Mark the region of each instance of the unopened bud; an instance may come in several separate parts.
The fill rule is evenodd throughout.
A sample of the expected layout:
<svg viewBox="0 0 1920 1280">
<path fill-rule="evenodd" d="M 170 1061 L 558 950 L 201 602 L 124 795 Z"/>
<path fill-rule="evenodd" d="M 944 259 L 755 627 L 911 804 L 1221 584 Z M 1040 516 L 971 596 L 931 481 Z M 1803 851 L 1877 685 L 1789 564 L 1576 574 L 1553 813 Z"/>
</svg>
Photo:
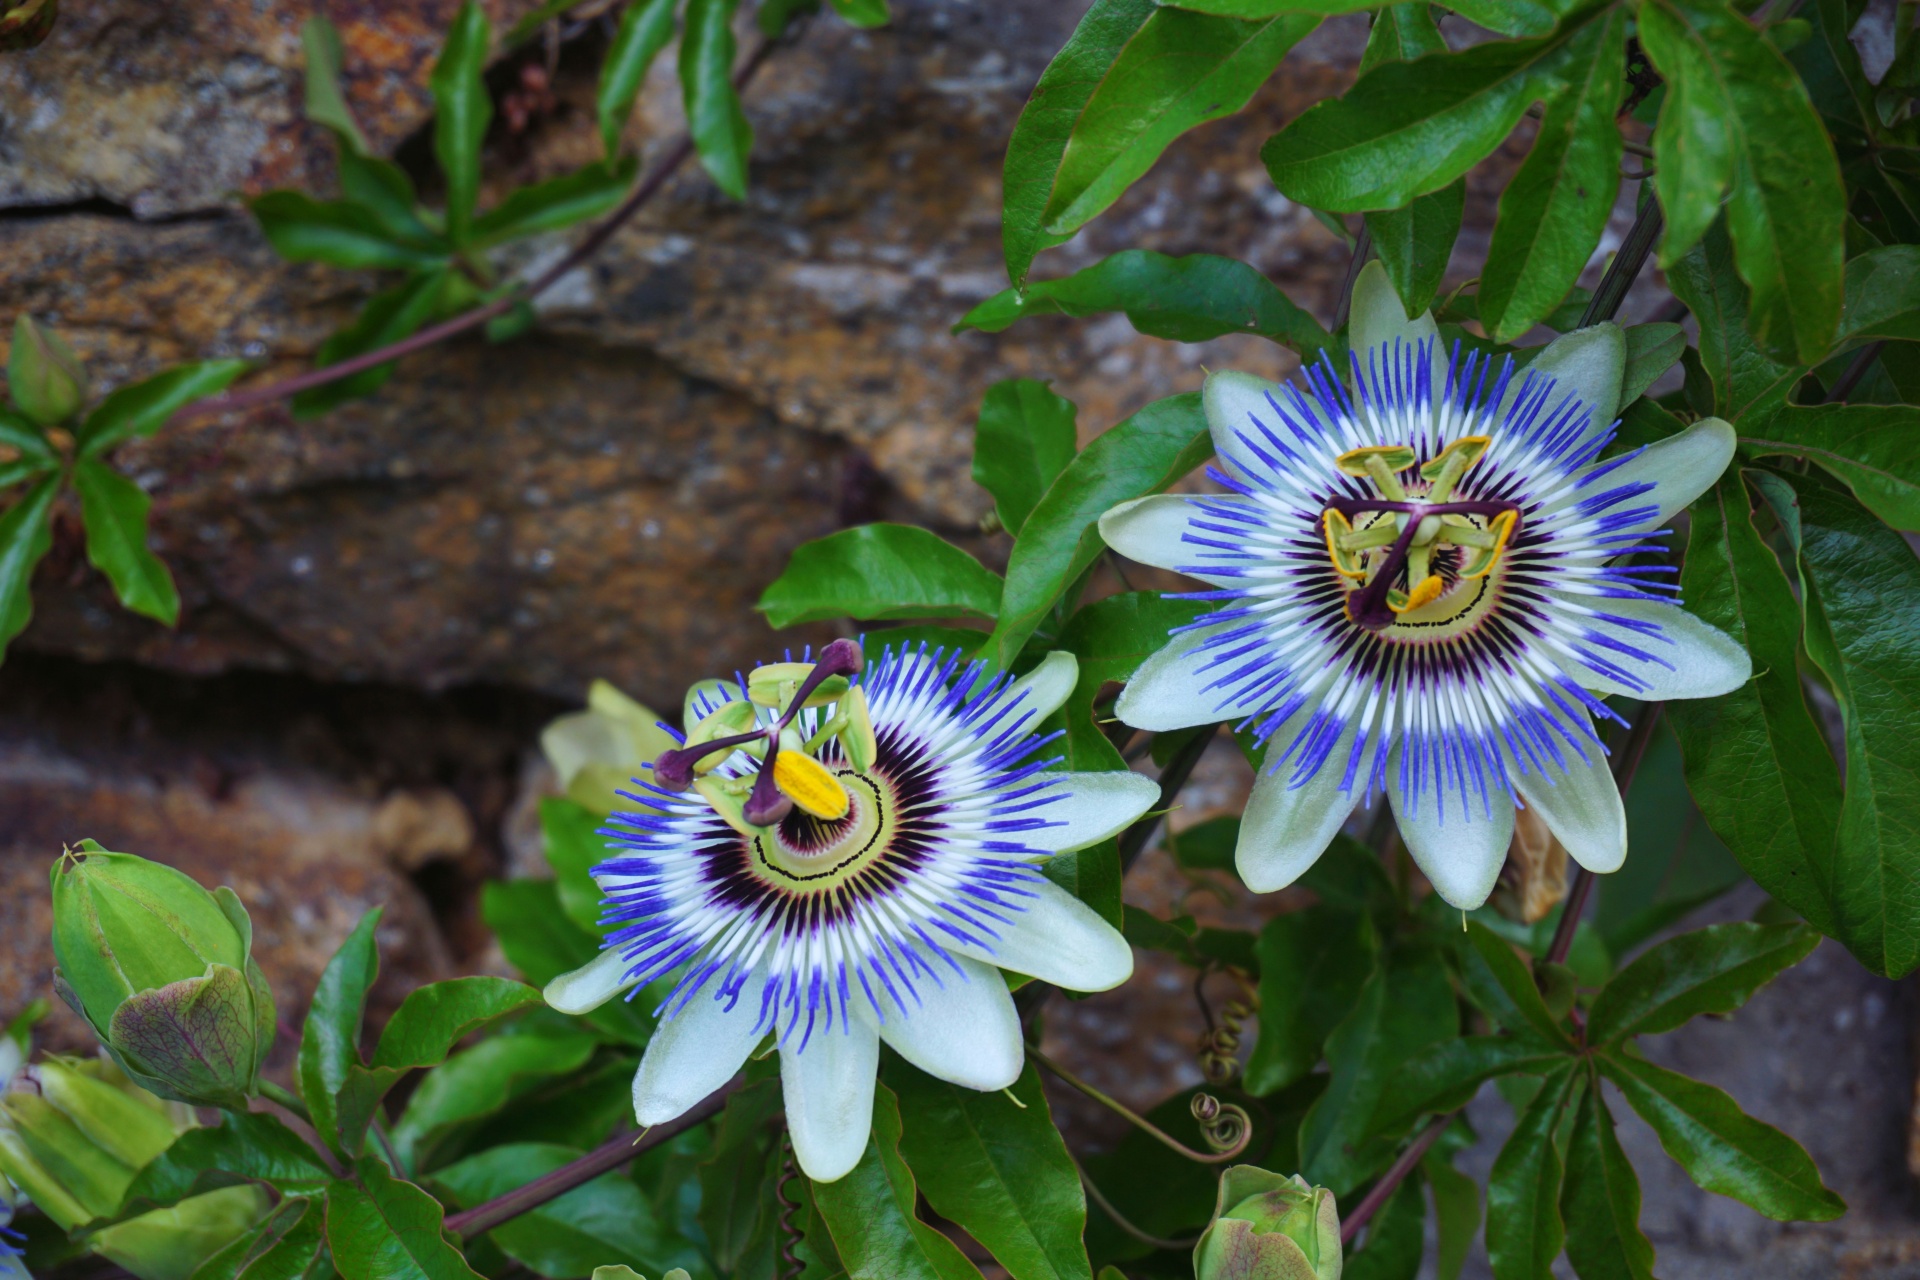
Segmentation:
<svg viewBox="0 0 1920 1280">
<path fill-rule="evenodd" d="M 1286 1177 L 1249 1165 L 1230 1167 L 1221 1179 L 1214 1218 L 1195 1248 L 1194 1263 L 1197 1280 L 1340 1280 L 1343 1262 L 1340 1226 L 1334 1195 L 1324 1188 L 1314 1187 L 1298 1176 Z"/>
<path fill-rule="evenodd" d="M 43 42 L 52 31 L 57 19 L 57 0 L 0 0 L 0 52 L 10 52 L 30 49 Z"/>
<path fill-rule="evenodd" d="M 90 840 L 58 858 L 52 872 L 56 989 L 91 1025 L 114 1058 L 138 1084 L 165 1098 L 196 1105 L 244 1108 L 272 1043 L 276 1019 L 271 991 L 251 955 L 251 922 L 237 897 L 224 887 L 211 894 L 180 871 L 132 855 L 109 852 Z"/>
<path fill-rule="evenodd" d="M 9 392 L 16 408 L 44 427 L 63 423 L 77 413 L 86 396 L 87 378 L 78 356 L 58 334 L 34 321 L 30 315 L 23 313 L 17 316 L 8 367 Z"/>
</svg>

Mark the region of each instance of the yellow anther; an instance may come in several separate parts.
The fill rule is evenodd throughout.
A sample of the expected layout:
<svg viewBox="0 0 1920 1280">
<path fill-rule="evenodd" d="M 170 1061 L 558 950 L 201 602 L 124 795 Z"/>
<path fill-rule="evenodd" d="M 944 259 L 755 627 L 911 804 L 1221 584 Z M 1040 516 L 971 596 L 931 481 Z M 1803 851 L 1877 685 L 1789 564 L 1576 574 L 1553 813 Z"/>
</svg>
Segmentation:
<svg viewBox="0 0 1920 1280">
<path fill-rule="evenodd" d="M 1362 556 L 1351 553 L 1346 543 L 1353 537 L 1352 525 L 1340 511 L 1329 509 L 1324 512 L 1324 529 L 1329 557 L 1335 570 L 1345 576 L 1362 580 L 1367 574 Z"/>
<path fill-rule="evenodd" d="M 803 810 L 817 818 L 828 820 L 844 817 L 850 809 L 850 797 L 836 776 L 812 757 L 798 751 L 782 750 L 774 761 L 774 781 L 779 790 Z"/>
<path fill-rule="evenodd" d="M 1518 511 L 1507 509 L 1493 518 L 1489 531 L 1492 536 L 1491 546 L 1478 549 L 1478 553 L 1463 567 L 1460 576 L 1464 579 L 1477 579 L 1486 576 L 1492 569 L 1504 550 L 1518 522 Z"/>
<path fill-rule="evenodd" d="M 1439 454 L 1421 467 L 1419 474 L 1431 484 L 1427 499 L 1434 502 L 1443 502 L 1451 497 L 1453 487 L 1464 473 L 1485 454 L 1490 444 L 1490 436 L 1465 436 L 1451 443 Z"/>
<path fill-rule="evenodd" d="M 1429 574 L 1420 580 L 1410 593 L 1391 592 L 1387 595 L 1389 608 L 1397 614 L 1408 613 L 1439 598 L 1445 587 L 1439 575 Z"/>
</svg>

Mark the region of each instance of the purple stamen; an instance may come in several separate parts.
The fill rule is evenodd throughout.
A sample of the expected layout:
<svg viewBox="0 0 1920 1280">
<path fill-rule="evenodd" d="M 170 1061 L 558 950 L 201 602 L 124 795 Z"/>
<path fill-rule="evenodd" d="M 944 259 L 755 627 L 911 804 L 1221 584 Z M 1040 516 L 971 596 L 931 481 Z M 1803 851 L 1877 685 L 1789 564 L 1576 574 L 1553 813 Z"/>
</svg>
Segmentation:
<svg viewBox="0 0 1920 1280">
<path fill-rule="evenodd" d="M 749 797 L 743 809 L 743 818 L 753 826 L 770 826 L 783 820 L 792 810 L 793 801 L 780 791 L 775 781 L 775 764 L 781 746 L 777 733 L 769 738 L 770 745 Z"/>
<path fill-rule="evenodd" d="M 765 738 L 767 734 L 760 730 L 712 740 L 692 747 L 670 749 L 656 758 L 653 768 L 655 783 L 670 791 L 683 792 L 692 786 L 696 762 L 714 752 L 733 749 Z"/>
<path fill-rule="evenodd" d="M 1429 515 L 1466 514 L 1492 518 L 1510 511 L 1519 512 L 1519 504 L 1497 501 L 1464 501 L 1429 504 L 1411 501 L 1336 498 L 1328 502 L 1328 509 L 1336 511 L 1351 521 L 1354 516 L 1377 511 L 1404 512 L 1409 516 L 1406 525 L 1368 584 L 1349 595 L 1346 605 L 1348 615 L 1356 624 L 1369 631 L 1378 632 L 1393 624 L 1396 617 L 1387 603 L 1387 595 L 1405 562 L 1414 537 L 1423 519 Z"/>
</svg>

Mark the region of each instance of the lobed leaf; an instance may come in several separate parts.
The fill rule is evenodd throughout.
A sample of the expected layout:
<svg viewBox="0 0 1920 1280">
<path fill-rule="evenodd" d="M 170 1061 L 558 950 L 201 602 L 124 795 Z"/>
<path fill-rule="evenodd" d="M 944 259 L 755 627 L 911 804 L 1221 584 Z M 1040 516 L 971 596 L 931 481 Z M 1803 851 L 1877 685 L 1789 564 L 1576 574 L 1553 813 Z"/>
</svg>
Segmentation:
<svg viewBox="0 0 1920 1280">
<path fill-rule="evenodd" d="M 481 148 L 492 114 L 492 104 L 483 79 L 492 36 L 488 19 L 478 0 L 465 0 L 456 15 L 428 82 L 435 103 L 434 149 L 446 186 L 446 220 L 448 236 L 457 247 L 469 244 L 480 180 Z"/>
<path fill-rule="evenodd" d="M 1873 249 L 1846 263 L 1844 301 L 1835 347 L 1851 346 L 1874 340 L 1920 340 L 1920 245 L 1900 244 Z"/>
<path fill-rule="evenodd" d="M 618 28 L 603 61 L 596 96 L 596 113 L 605 156 L 610 160 L 618 153 L 620 140 L 651 64 L 674 35 L 677 0 L 641 0 L 624 8 Z"/>
<path fill-rule="evenodd" d="M 569 227 L 607 213 L 620 204 L 638 169 L 638 158 L 630 157 L 611 163 L 594 163 L 546 181 L 515 190 L 490 211 L 476 219 L 472 228 L 473 247 L 483 248 Z"/>
<path fill-rule="evenodd" d="M 1550 101 L 1528 155 L 1502 193 L 1478 295 L 1482 322 L 1496 342 L 1511 343 L 1554 310 L 1574 285 L 1598 246 L 1615 202 L 1623 147 L 1615 116 L 1626 89 L 1623 70 L 1628 13 L 1615 8 L 1583 30 L 1567 45 L 1567 88 Z"/>
<path fill-rule="evenodd" d="M 1320 1063 L 1328 1036 L 1354 1006 L 1377 963 L 1380 935 L 1364 912 L 1324 903 L 1273 917 L 1261 928 L 1257 949 L 1260 967 L 1260 1014 L 1257 1036 L 1245 1069 L 1245 1087 L 1256 1096 L 1271 1093 L 1304 1077 Z"/>
<path fill-rule="evenodd" d="M 443 268 L 411 274 L 404 282 L 370 297 L 355 320 L 323 341 L 315 360 L 316 368 L 324 368 L 389 345 L 410 336 L 436 313 L 455 278 L 452 270 Z M 291 404 L 295 418 L 310 418 L 356 398 L 372 394 L 390 378 L 397 364 L 389 361 L 296 394 Z"/>
<path fill-rule="evenodd" d="M 1566 1226 L 1565 1251 L 1577 1274 L 1585 1280 L 1653 1280 L 1654 1249 L 1639 1228 L 1641 1196 L 1637 1175 L 1619 1143 L 1595 1078 L 1580 1099 L 1567 1145 L 1566 1174 L 1559 1207 Z"/>
<path fill-rule="evenodd" d="M 1784 406 L 1741 432 L 1741 448 L 1753 456 L 1779 453 L 1809 459 L 1848 486 L 1856 498 L 1882 520 L 1900 530 L 1920 531 L 1920 409 L 1910 405 L 1823 404 Z"/>
<path fill-rule="evenodd" d="M 1550 1275 L 1566 1237 L 1561 1212 L 1563 1165 L 1554 1138 L 1566 1105 L 1581 1080 L 1576 1063 L 1570 1063 L 1547 1077 L 1523 1112 L 1492 1166 L 1487 1195 L 1486 1246 L 1495 1280 L 1539 1280 Z"/>
<path fill-rule="evenodd" d="M 152 500 L 139 486 L 120 472 L 94 458 L 82 458 L 73 470 L 73 483 L 81 499 L 89 562 L 110 580 L 121 606 L 172 627 L 178 620 L 180 598 L 168 568 L 148 547 L 148 514 Z"/>
<path fill-rule="evenodd" d="M 974 306 L 954 327 L 999 333 L 1021 318 L 1058 313 L 1077 317 L 1120 310 L 1143 335 L 1184 342 L 1199 342 L 1232 333 L 1252 333 L 1272 339 L 1305 355 L 1332 345 L 1332 339 L 1311 315 L 1289 300 L 1266 276 L 1243 262 L 1213 255 L 1169 256 L 1145 250 L 1126 250 L 1072 275 L 1001 292 Z"/>
<path fill-rule="evenodd" d="M 305 60 L 304 83 L 304 115 L 310 122 L 332 129 L 350 149 L 360 153 L 368 151 L 366 141 L 340 88 L 343 62 L 342 46 L 337 29 L 324 14 L 314 14 L 301 26 L 302 44 Z"/>
<path fill-rule="evenodd" d="M 1547 1074 L 1569 1062 L 1569 1053 L 1556 1051 L 1534 1040 L 1505 1036 L 1470 1036 L 1439 1041 L 1414 1054 L 1394 1070 L 1374 1110 L 1368 1133 L 1385 1135 L 1403 1132 L 1423 1114 L 1440 1114 L 1465 1105 L 1488 1079 L 1511 1074 Z"/>
<path fill-rule="evenodd" d="M 1845 1213 L 1846 1203 L 1824 1186 L 1812 1158 L 1791 1137 L 1747 1115 L 1724 1091 L 1630 1055 L 1603 1054 L 1598 1059 L 1600 1069 L 1658 1135 L 1664 1149 L 1703 1189 L 1735 1199 L 1764 1215 L 1779 1221 L 1828 1221 Z"/>
<path fill-rule="evenodd" d="M 1417 316 L 1431 307 L 1446 269 L 1463 219 L 1465 192 L 1464 178 L 1436 191 L 1416 198 L 1403 208 L 1366 213 L 1365 220 L 1373 245 L 1409 317 Z"/>
<path fill-rule="evenodd" d="M 334 1181 L 327 1191 L 327 1235 L 333 1263 L 344 1280 L 478 1280 L 477 1274 L 445 1235 L 442 1206 L 416 1185 L 393 1177 L 379 1160 L 364 1157 L 354 1165 L 355 1179 Z"/>
<path fill-rule="evenodd" d="M 248 205 L 270 244 L 282 257 L 294 262 L 316 261 L 340 267 L 406 270 L 427 270 L 445 264 L 446 252 L 397 238 L 379 216 L 359 203 L 344 201 L 319 201 L 293 190 L 278 190 L 253 198 Z"/>
<path fill-rule="evenodd" d="M 222 392 L 250 366 L 243 360 L 225 359 L 185 363 L 110 393 L 87 416 L 76 434 L 77 453 L 81 458 L 96 457 L 130 438 L 153 436 L 179 408 L 193 401 Z"/>
<path fill-rule="evenodd" d="M 1627 360 L 1619 403 L 1624 410 L 1680 359 L 1688 344 L 1681 326 L 1673 323 L 1657 322 L 1626 327 L 1623 332 L 1627 351 Z"/>
<path fill-rule="evenodd" d="M 752 131 L 731 78 L 737 45 L 730 25 L 739 0 L 688 0 L 679 54 L 679 68 L 688 127 L 701 163 L 720 188 L 737 200 L 745 198 Z"/>
<path fill-rule="evenodd" d="M 359 1043 L 366 996 L 379 970 L 375 934 L 382 912 L 377 907 L 364 914 L 324 968 L 303 1026 L 295 1070 L 295 1085 L 310 1114 L 316 1130 L 328 1147 L 339 1150 L 339 1129 L 336 1097 L 348 1080 L 349 1071 L 360 1065 Z"/>
<path fill-rule="evenodd" d="M 995 383 L 985 394 L 976 424 L 972 469 L 973 480 L 994 495 L 999 521 L 1009 534 L 1017 535 L 1031 511 L 1077 451 L 1074 403 L 1053 393 L 1045 383 L 1032 379 L 1008 379 Z"/>
<path fill-rule="evenodd" d="M 559 1030 L 550 1032 L 493 1036 L 453 1055 L 424 1076 L 392 1131 L 393 1144 L 411 1169 L 429 1167 L 442 1138 L 457 1127 L 496 1114 L 520 1096 L 544 1082 L 570 1075 L 585 1066 L 598 1046 L 598 1037 L 582 1032 Z"/>
<path fill-rule="evenodd" d="M 1092 565 L 1104 549 L 1097 527 L 1099 516 L 1121 501 L 1163 491 L 1211 455 L 1212 447 L 1198 393 L 1187 393 L 1151 403 L 1091 441 L 1057 478 L 1026 521 L 1011 553 L 996 626 L 982 653 L 998 669 L 1007 670 L 1066 589 Z"/>
<path fill-rule="evenodd" d="M 1712 926 L 1671 938 L 1651 948 L 1620 971 L 1595 998 L 1588 1024 L 1589 1042 L 1608 1046 L 1637 1035 L 1656 1034 L 1676 1029 L 1696 1016 L 1728 1013 L 1742 1006 L 1760 986 L 1806 957 L 1820 941 L 1818 933 L 1802 925 L 1735 922 Z"/>
<path fill-rule="evenodd" d="M 1342 1280 L 1414 1280 L 1419 1271 L 1424 1249 L 1425 1198 L 1420 1177 L 1416 1174 L 1406 1178 L 1368 1224 L 1364 1240 L 1351 1249 L 1343 1264 Z"/>
<path fill-rule="evenodd" d="M 1779 407 L 1807 369 L 1805 364 L 1779 363 L 1758 347 L 1748 330 L 1748 291 L 1735 268 L 1732 244 L 1724 227 L 1715 225 L 1700 244 L 1667 269 L 1669 283 L 1676 296 L 1686 304 L 1700 325 L 1699 359 L 1713 385 L 1712 412 L 1738 425 L 1749 415 L 1763 415 Z"/>
<path fill-rule="evenodd" d="M 794 551 L 783 574 L 766 588 L 756 606 L 775 628 L 842 617 L 861 619 L 993 617 L 1000 604 L 1001 580 L 969 554 L 920 527 L 886 523 L 857 526 L 801 545 Z"/>
<path fill-rule="evenodd" d="M 1092 1272 L 1083 1235 L 1088 1213 L 1077 1170 L 1055 1124 L 1034 1066 L 1029 1062 L 1008 1095 L 983 1092 L 939 1081 L 902 1062 L 889 1061 L 886 1080 L 898 1095 L 902 1121 L 901 1153 L 933 1210 L 983 1244 L 1013 1280 L 1091 1280 Z"/>
<path fill-rule="evenodd" d="M 189 1129 L 139 1173 L 125 1192 L 118 1219 L 177 1204 L 184 1199 L 229 1186 L 258 1182 L 290 1195 L 318 1193 L 332 1180 L 332 1173 L 309 1144 L 273 1115 L 257 1112 L 224 1111 L 214 1126 Z"/>
<path fill-rule="evenodd" d="M 1475 921 L 1467 926 L 1468 947 L 1464 968 L 1468 989 L 1475 1001 L 1509 1032 L 1558 1048 L 1571 1049 L 1575 1042 L 1547 1007 L 1527 965 L 1520 960 L 1509 943 Z"/>
</svg>

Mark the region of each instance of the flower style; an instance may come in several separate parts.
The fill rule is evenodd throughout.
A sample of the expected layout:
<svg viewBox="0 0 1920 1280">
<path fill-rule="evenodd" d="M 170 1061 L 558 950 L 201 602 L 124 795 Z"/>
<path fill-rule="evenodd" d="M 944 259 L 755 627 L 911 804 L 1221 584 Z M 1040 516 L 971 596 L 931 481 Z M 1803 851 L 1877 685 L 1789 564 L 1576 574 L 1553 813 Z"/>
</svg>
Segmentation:
<svg viewBox="0 0 1920 1280">
<path fill-rule="evenodd" d="M 548 1003 L 571 1014 L 588 1011 L 625 990 L 679 971 L 634 1081 L 634 1112 L 643 1125 L 674 1119 L 727 1081 L 770 1033 L 777 1038 L 788 1126 L 800 1165 L 813 1180 L 833 1181 L 856 1165 L 867 1145 L 880 1041 L 935 1077 L 988 1092 L 1012 1085 L 1023 1066 L 1022 1033 L 1001 968 L 1079 990 L 1107 990 L 1131 976 L 1132 952 L 1117 930 L 1038 871 L 1040 861 L 1114 836 L 1158 800 L 1157 785 L 1137 774 L 1051 772 L 1036 726 L 1065 700 L 1078 675 L 1072 655 L 1056 652 L 1022 679 L 994 678 L 940 650 L 887 648 L 866 671 L 858 645 L 836 640 L 814 662 L 763 665 L 731 687 L 714 683 L 690 695 L 684 745 L 655 761 L 653 781 L 623 794 L 642 810 L 614 814 L 606 833 L 617 853 L 594 871 L 605 897 L 606 950 L 595 962 L 548 985 Z"/>
<path fill-rule="evenodd" d="M 1442 349 L 1430 313 L 1410 322 L 1377 262 L 1362 271 L 1354 292 L 1350 391 L 1324 357 L 1302 386 L 1283 388 L 1237 372 L 1211 375 L 1203 399 L 1227 496 L 1156 496 L 1117 506 L 1100 521 L 1106 542 L 1124 555 L 1208 582 L 1198 597 L 1225 602 L 1143 663 L 1117 704 L 1119 718 L 1141 729 L 1166 730 L 1223 720 L 1244 723 L 1268 749 L 1243 821 L 1235 862 L 1249 887 L 1264 892 L 1289 885 L 1319 857 L 1358 802 L 1383 788 L 1409 851 L 1445 901 L 1466 910 L 1483 904 L 1498 877 L 1520 805 L 1532 809 L 1584 868 L 1615 871 L 1626 856 L 1626 814 L 1591 717 L 1613 715 L 1597 694 L 1656 700 L 1715 696 L 1740 686 L 1752 671 L 1744 647 L 1678 607 L 1672 568 L 1641 562 L 1664 547 L 1659 527 L 1717 480 L 1733 456 L 1735 433 L 1718 418 L 1603 462 L 1624 385 L 1625 338 L 1612 323 L 1579 330 L 1548 345 L 1521 374 L 1512 361 Z"/>
</svg>

